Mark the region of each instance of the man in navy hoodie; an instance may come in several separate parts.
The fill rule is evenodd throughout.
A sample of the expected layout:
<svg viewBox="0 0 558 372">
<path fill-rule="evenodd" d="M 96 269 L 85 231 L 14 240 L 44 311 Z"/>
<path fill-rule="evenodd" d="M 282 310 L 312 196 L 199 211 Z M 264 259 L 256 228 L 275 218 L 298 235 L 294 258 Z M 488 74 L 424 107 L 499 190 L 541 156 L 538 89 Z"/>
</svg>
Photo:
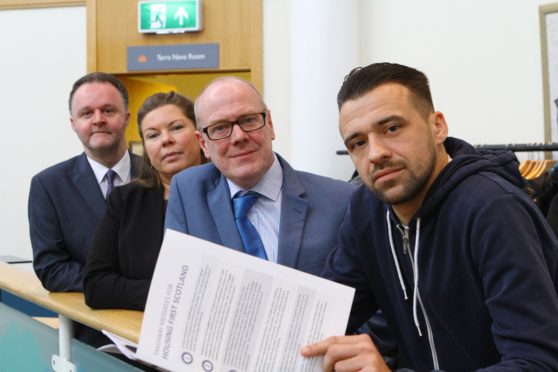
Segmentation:
<svg viewBox="0 0 558 372">
<path fill-rule="evenodd" d="M 340 232 L 339 245 L 329 256 L 324 276 L 356 288 L 348 329 L 353 331 L 380 307 L 384 313 L 399 346 L 399 367 L 423 371 L 432 370 L 467 371 L 485 368 L 491 370 L 558 371 L 558 242 L 535 205 L 522 190 L 523 183 L 515 156 L 510 152 L 480 152 L 465 142 L 448 136 L 448 128 L 443 114 L 434 110 L 427 78 L 421 71 L 395 64 L 380 63 L 353 70 L 346 78 L 338 95 L 340 133 L 364 184 L 353 196 Z M 301 349 L 304 356 L 324 355 L 324 371 L 388 370 L 368 335 L 332 337 Z"/>
</svg>

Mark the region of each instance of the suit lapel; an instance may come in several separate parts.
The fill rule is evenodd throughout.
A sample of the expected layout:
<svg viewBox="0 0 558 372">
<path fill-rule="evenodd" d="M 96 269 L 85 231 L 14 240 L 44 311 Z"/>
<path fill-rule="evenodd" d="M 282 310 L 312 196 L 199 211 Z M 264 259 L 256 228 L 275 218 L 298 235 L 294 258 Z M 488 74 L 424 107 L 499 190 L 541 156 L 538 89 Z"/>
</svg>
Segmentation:
<svg viewBox="0 0 558 372">
<path fill-rule="evenodd" d="M 130 179 L 132 179 L 136 178 L 139 174 L 139 170 L 141 166 L 142 159 L 141 157 L 130 152 L 129 151 L 131 161 L 130 168 Z"/>
<path fill-rule="evenodd" d="M 99 219 L 102 217 L 106 207 L 105 201 L 92 169 L 87 160 L 85 153 L 84 153 L 77 158 L 77 159 L 70 175 L 70 177 L 76 188 L 88 205 Z"/>
<path fill-rule="evenodd" d="M 298 178 L 295 171 L 283 159 L 278 156 L 281 162 L 283 169 L 283 184 L 281 214 L 279 231 L 278 254 L 278 263 L 284 265 L 291 267 L 296 268 L 302 244 L 304 228 L 308 211 L 308 201 L 304 198 L 305 190 Z"/>
<path fill-rule="evenodd" d="M 239 251 L 244 252 L 242 242 L 236 226 L 232 209 L 229 187 L 224 176 L 219 176 L 214 182 L 215 188 L 208 193 L 208 205 L 216 226 L 222 245 Z"/>
<path fill-rule="evenodd" d="M 147 203 L 151 204 L 151 206 L 146 205 L 144 209 L 147 211 L 151 210 L 155 212 L 150 216 L 155 226 L 160 226 L 160 238 L 162 239 L 164 232 L 164 196 L 164 190 L 162 187 L 158 187 L 156 192 L 149 192 L 147 196 Z M 161 211 L 160 213 L 157 211 Z"/>
</svg>

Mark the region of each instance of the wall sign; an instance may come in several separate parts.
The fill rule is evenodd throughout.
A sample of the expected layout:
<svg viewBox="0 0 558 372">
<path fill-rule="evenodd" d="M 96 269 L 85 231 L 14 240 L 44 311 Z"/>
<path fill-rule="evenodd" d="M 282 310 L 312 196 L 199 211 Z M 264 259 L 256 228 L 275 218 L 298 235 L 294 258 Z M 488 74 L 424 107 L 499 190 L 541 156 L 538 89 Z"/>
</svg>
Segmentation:
<svg viewBox="0 0 558 372">
<path fill-rule="evenodd" d="M 187 44 L 169 45 L 147 46 L 132 46 L 127 48 L 127 67 L 129 71 L 148 70 L 193 69 L 219 68 L 219 45 L 215 43 L 213 44 Z"/>
<path fill-rule="evenodd" d="M 199 0 L 171 0 L 169 1 L 139 1 L 138 6 L 138 31 L 141 33 L 154 33 L 161 34 L 191 32 L 201 30 L 201 9 Z"/>
</svg>

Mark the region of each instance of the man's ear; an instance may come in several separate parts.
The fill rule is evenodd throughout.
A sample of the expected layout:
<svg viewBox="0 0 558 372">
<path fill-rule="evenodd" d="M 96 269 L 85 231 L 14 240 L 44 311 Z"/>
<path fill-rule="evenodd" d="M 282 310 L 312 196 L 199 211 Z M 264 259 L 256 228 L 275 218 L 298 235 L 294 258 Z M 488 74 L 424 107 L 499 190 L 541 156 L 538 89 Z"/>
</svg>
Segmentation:
<svg viewBox="0 0 558 372">
<path fill-rule="evenodd" d="M 72 130 L 77 133 L 76 124 L 73 117 L 70 117 L 70 121 Z"/>
<path fill-rule="evenodd" d="M 131 118 L 130 112 L 127 112 L 125 118 L 125 123 L 126 121 L 125 127 L 127 127 L 130 121 L 130 116 Z"/>
<path fill-rule="evenodd" d="M 432 112 L 431 116 L 433 132 L 437 144 L 441 144 L 445 141 L 448 136 L 448 127 L 443 113 L 437 111 L 433 113 Z"/>
<path fill-rule="evenodd" d="M 210 156 L 208 150 L 206 146 L 206 141 L 200 131 L 196 130 L 195 135 L 198 142 L 205 156 L 208 160 L 210 160 Z"/>
<path fill-rule="evenodd" d="M 275 138 L 274 127 L 273 125 L 271 113 L 269 109 L 267 109 L 266 112 L 266 120 L 268 125 L 270 126 L 271 130 L 271 137 L 273 141 Z"/>
</svg>

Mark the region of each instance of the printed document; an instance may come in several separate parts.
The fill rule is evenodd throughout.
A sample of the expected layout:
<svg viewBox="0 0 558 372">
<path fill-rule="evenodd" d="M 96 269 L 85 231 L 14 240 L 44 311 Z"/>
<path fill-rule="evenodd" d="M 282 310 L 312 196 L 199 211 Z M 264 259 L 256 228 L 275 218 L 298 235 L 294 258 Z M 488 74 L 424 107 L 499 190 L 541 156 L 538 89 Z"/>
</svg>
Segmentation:
<svg viewBox="0 0 558 372">
<path fill-rule="evenodd" d="M 228 372 L 257 371 L 320 371 L 321 358 L 303 358 L 298 351 L 302 346 L 333 335 L 344 335 L 354 294 L 354 289 L 308 274 L 171 230 L 167 230 L 155 270 L 144 315 L 137 357 L 161 368 L 176 371 L 224 371 Z"/>
</svg>

